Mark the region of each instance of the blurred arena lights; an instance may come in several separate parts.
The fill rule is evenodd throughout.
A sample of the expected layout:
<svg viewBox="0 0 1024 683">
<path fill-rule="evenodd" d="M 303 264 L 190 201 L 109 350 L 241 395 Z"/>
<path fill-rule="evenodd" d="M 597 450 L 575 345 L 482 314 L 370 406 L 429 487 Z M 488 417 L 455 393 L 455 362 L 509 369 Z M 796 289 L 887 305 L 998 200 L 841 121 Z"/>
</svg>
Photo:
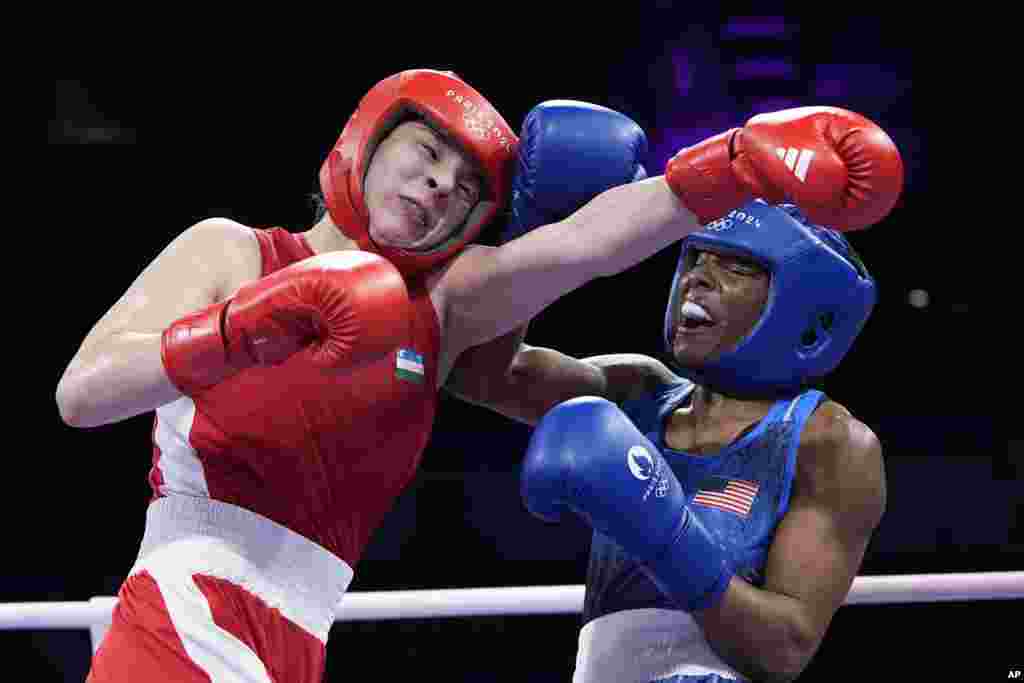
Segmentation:
<svg viewBox="0 0 1024 683">
<path fill-rule="evenodd" d="M 762 38 L 772 38 L 781 39 L 789 37 L 797 31 L 797 25 L 788 22 L 786 18 L 781 16 L 744 16 L 729 18 L 722 27 L 721 34 L 722 38 L 727 39 Z"/>
</svg>

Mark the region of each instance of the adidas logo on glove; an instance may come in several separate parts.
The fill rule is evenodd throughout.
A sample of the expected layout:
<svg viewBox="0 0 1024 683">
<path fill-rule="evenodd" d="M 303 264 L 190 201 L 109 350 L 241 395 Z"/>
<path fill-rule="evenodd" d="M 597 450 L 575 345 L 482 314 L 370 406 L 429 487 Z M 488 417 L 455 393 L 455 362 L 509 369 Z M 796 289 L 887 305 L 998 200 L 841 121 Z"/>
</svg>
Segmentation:
<svg viewBox="0 0 1024 683">
<path fill-rule="evenodd" d="M 781 148 L 776 148 L 776 154 L 796 176 L 801 182 L 805 182 L 806 176 L 811 162 L 815 154 L 813 151 L 805 149 L 800 150 L 793 148 Z"/>
</svg>

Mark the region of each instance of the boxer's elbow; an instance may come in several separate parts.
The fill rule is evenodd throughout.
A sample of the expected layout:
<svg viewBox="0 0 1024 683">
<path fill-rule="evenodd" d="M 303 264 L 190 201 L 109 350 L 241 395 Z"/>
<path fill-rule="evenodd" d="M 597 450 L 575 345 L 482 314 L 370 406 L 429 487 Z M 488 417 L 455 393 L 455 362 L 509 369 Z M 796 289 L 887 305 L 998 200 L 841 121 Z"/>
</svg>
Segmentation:
<svg viewBox="0 0 1024 683">
<path fill-rule="evenodd" d="M 808 665 L 821 640 L 820 636 L 810 624 L 797 615 L 790 615 L 783 618 L 774 618 L 767 622 L 756 626 L 748 623 L 748 628 L 738 629 L 731 621 L 713 622 L 702 621 L 708 643 L 717 655 L 735 669 L 751 679 L 768 683 L 788 683 L 796 679 Z"/>
<path fill-rule="evenodd" d="M 86 419 L 88 406 L 83 388 L 72 373 L 66 371 L 58 383 L 55 394 L 58 411 L 63 422 L 68 426 L 78 428 L 90 426 Z"/>
<path fill-rule="evenodd" d="M 761 662 L 764 668 L 760 673 L 765 680 L 775 683 L 788 683 L 795 680 L 802 673 L 809 663 L 821 640 L 810 626 L 795 621 L 787 624 L 785 636 L 780 647 L 773 649 L 769 656 L 769 661 Z"/>
<path fill-rule="evenodd" d="M 56 388 L 55 397 L 59 414 L 65 425 L 76 428 L 88 428 L 102 425 L 111 421 L 106 414 L 104 402 L 105 391 L 97 385 L 96 380 L 85 366 L 73 364 L 63 375 Z"/>
<path fill-rule="evenodd" d="M 752 680 L 762 681 L 766 683 L 791 683 L 797 680 L 809 662 L 809 658 L 804 658 L 800 651 L 780 648 L 768 655 L 769 661 L 748 662 L 744 665 L 737 663 L 732 664 L 736 669 Z"/>
<path fill-rule="evenodd" d="M 763 679 L 774 683 L 790 683 L 796 680 L 806 667 L 810 658 L 805 658 L 797 651 L 781 652 L 781 661 L 770 670 L 766 672 L 767 676 Z"/>
</svg>

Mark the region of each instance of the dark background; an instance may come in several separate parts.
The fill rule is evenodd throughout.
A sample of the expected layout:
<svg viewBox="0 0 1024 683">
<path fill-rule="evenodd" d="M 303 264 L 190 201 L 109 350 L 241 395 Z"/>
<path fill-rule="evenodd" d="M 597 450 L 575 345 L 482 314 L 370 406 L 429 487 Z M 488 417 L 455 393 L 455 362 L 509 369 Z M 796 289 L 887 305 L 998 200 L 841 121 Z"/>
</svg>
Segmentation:
<svg viewBox="0 0 1024 683">
<path fill-rule="evenodd" d="M 890 507 L 862 565 L 862 575 L 1009 570 L 1024 567 L 1024 542 L 1018 522 L 1022 472 L 1020 445 L 997 426 L 1000 397 L 983 384 L 984 335 L 994 336 L 978 261 L 1012 272 L 1014 260 L 947 236 L 967 230 L 940 169 L 949 155 L 975 153 L 947 135 L 948 108 L 963 102 L 951 94 L 946 65 L 964 51 L 964 42 L 935 36 L 934 25 L 912 14 L 896 20 L 842 15 L 703 11 L 650 2 L 624 11 L 566 10 L 556 17 L 516 7 L 478 5 L 461 14 L 448 6 L 336 19 L 322 14 L 265 16 L 276 28 L 160 13 L 116 32 L 90 32 L 94 16 L 64 17 L 46 48 L 72 80 L 55 79 L 47 142 L 46 197 L 34 248 L 52 281 L 46 301 L 42 392 L 38 393 L 39 435 L 14 451 L 36 485 L 11 487 L 13 543 L 0 570 L 0 601 L 81 600 L 114 593 L 134 559 L 148 496 L 151 414 L 96 429 L 75 430 L 62 424 L 52 398 L 58 379 L 87 332 L 152 258 L 179 232 L 202 217 L 225 216 L 253 225 L 305 230 L 313 223 L 308 198 L 322 160 L 361 95 L 384 76 L 414 66 L 453 69 L 489 97 L 515 129 L 538 101 L 563 97 L 602 104 L 632 116 L 648 133 L 647 169 L 656 175 L 676 149 L 743 122 L 753 113 L 816 103 L 851 108 L 881 123 L 900 148 L 906 167 L 906 191 L 893 214 L 872 229 L 850 236 L 879 282 L 880 301 L 859 342 L 825 387 L 880 436 L 886 455 Z M 359 569 L 351 590 L 581 583 L 590 533 L 575 521 L 548 527 L 527 515 L 518 497 L 517 469 L 529 429 L 445 396 L 419 476 L 380 529 Z M 451 680 L 570 680 L 578 619 L 568 616 L 459 619 L 337 624 L 331 632 L 327 680 L 346 680 L 350 665 L 372 672 L 372 679 L 427 674 Z M 882 666 L 943 681 L 955 667 L 978 666 L 976 680 L 1002 680 L 1019 655 L 1020 601 L 842 607 L 803 680 L 828 680 L 840 674 L 886 681 Z M 529 341 L 581 356 L 626 351 L 660 355 L 661 322 L 677 250 L 670 248 L 619 276 L 587 285 L 553 305 L 532 324 Z M 86 631 L 10 631 L 0 634 L 4 654 L 26 664 L 27 680 L 82 681 L 90 652 Z M 928 292 L 927 306 L 911 305 L 911 290 Z"/>
</svg>

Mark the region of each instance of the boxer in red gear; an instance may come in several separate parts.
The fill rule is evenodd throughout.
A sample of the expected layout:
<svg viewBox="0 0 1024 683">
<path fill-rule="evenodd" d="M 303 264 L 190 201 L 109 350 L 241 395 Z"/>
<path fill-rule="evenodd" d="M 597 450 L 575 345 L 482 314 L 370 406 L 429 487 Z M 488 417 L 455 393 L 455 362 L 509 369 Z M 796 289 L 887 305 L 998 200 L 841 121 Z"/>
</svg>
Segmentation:
<svg viewBox="0 0 1024 683">
<path fill-rule="evenodd" d="M 597 277 L 620 273 L 699 227 L 691 201 L 661 176 L 606 190 L 571 215 L 496 248 L 467 245 L 506 203 L 518 141 L 505 121 L 477 91 L 451 73 L 416 69 L 384 79 L 363 98 L 320 172 L 328 213 L 307 232 L 251 228 L 226 219 L 208 219 L 188 228 L 158 256 L 89 332 L 58 384 L 56 398 L 63 421 L 74 427 L 96 427 L 155 410 L 151 500 L 137 561 L 122 586 L 110 629 L 95 655 L 89 677 L 92 683 L 130 680 L 315 682 L 322 678 L 327 632 L 372 531 L 414 474 L 430 434 L 439 389 L 462 352 L 500 337 L 530 320 L 554 300 Z M 753 160 L 764 188 L 784 188 L 785 162 Z M 824 154 L 821 166 L 843 163 Z"/>
</svg>

